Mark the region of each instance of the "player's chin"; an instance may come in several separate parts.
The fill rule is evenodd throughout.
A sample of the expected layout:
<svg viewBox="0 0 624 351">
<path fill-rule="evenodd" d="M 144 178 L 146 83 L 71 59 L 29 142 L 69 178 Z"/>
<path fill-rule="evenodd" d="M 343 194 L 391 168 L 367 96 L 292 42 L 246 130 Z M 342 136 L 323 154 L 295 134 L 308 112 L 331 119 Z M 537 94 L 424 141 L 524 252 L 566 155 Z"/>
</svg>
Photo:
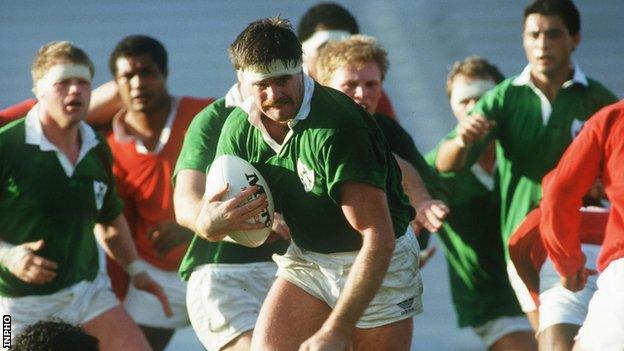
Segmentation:
<svg viewBox="0 0 624 351">
<path fill-rule="evenodd" d="M 291 119 L 294 117 L 294 112 L 292 109 L 284 107 L 285 108 L 272 108 L 267 111 L 266 116 L 276 121 L 283 121 Z"/>
</svg>

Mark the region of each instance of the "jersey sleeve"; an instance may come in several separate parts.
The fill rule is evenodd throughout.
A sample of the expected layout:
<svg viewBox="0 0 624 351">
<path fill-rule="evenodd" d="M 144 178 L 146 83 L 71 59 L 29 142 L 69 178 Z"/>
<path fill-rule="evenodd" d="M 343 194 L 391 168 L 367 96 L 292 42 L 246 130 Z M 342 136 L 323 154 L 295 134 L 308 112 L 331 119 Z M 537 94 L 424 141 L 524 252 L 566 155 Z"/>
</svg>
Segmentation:
<svg viewBox="0 0 624 351">
<path fill-rule="evenodd" d="M 455 138 L 457 130 L 453 129 L 436 145 L 436 147 L 427 154 L 425 160 L 438 177 L 452 176 L 457 172 L 439 172 L 436 167 L 436 162 L 441 145 Z M 486 138 L 474 144 L 470 149 L 466 157 L 466 161 L 463 169 L 470 168 L 479 158 L 479 157 L 493 137 L 491 132 Z M 449 197 L 448 190 L 444 189 L 445 192 Z"/>
<path fill-rule="evenodd" d="M 540 227 L 544 244 L 557 271 L 563 275 L 571 275 L 578 271 L 584 263 L 584 257 L 581 249 L 580 232 L 581 216 L 579 210 L 582 204 L 582 198 L 599 175 L 603 156 L 603 141 L 600 134 L 599 117 L 593 117 L 585 126 L 566 151 L 555 169 L 545 179 L 543 183 L 542 217 Z"/>
<path fill-rule="evenodd" d="M 494 88 L 486 92 L 477 102 L 470 112 L 470 115 L 480 115 L 490 120 L 492 120 L 498 123 L 503 116 L 504 97 L 505 95 L 506 84 L 499 84 Z"/>
<path fill-rule="evenodd" d="M 221 129 L 231 110 L 224 107 L 225 99 L 219 99 L 199 112 L 193 119 L 186 133 L 181 151 L 177 160 L 172 180 L 174 182 L 179 171 L 186 169 L 190 169 L 205 172 L 208 166 L 214 158 Z"/>
<path fill-rule="evenodd" d="M 112 170 L 112 154 L 105 140 L 99 138 L 100 143 L 96 146 L 97 150 L 95 151 L 99 152 L 104 163 L 104 169 L 107 174 L 108 181 L 107 182 L 109 186 L 105 195 L 103 205 L 98 215 L 97 220 L 98 223 L 104 223 L 112 221 L 122 213 L 123 209 L 123 203 L 119 195 L 118 197 L 115 177 Z"/>
<path fill-rule="evenodd" d="M 0 110 L 0 127 L 14 120 L 24 117 L 37 102 L 37 100 L 33 99 L 28 99 L 4 109 Z"/>
<path fill-rule="evenodd" d="M 213 159 L 221 155 L 227 154 L 237 156 L 247 160 L 247 156 L 242 145 L 244 137 L 243 133 L 249 130 L 246 115 L 242 109 L 235 109 L 231 115 L 232 118 L 228 117 L 224 124 L 220 134 L 218 137 L 218 142 L 216 146 L 216 150 L 212 157 L 209 161 L 207 167 L 212 163 Z"/>
<path fill-rule="evenodd" d="M 341 204 L 339 189 L 339 183 L 346 181 L 364 183 L 381 189 L 385 191 L 386 179 L 388 175 L 388 157 L 393 157 L 385 148 L 385 143 L 368 128 L 359 128 L 338 132 L 326 140 L 321 147 L 321 160 L 329 196 L 337 204 Z"/>
<path fill-rule="evenodd" d="M 469 113 L 471 115 L 480 115 L 489 120 L 496 122 L 496 126 L 482 139 L 474 143 L 471 147 L 468 159 L 465 167 L 469 167 L 474 163 L 484 150 L 491 140 L 497 138 L 498 132 L 498 127 L 503 123 L 503 119 L 505 116 L 503 109 L 507 84 L 502 83 L 485 93 L 478 101 Z M 454 130 L 447 136 L 447 140 L 456 137 L 456 130 Z"/>
<path fill-rule="evenodd" d="M 430 167 L 426 160 L 418 150 L 411 136 L 395 121 L 383 116 L 376 118 L 376 119 L 388 143 L 392 152 L 405 160 L 414 167 L 423 181 L 428 191 L 433 197 L 444 201 L 447 197 L 446 191 L 441 184 L 435 170 Z"/>
</svg>

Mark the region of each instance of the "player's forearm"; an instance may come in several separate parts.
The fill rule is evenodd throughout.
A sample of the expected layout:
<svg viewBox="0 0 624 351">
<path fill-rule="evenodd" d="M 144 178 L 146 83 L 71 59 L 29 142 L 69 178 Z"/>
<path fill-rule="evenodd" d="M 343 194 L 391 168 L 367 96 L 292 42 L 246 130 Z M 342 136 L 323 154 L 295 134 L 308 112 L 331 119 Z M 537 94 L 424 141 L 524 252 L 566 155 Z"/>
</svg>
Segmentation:
<svg viewBox="0 0 624 351">
<path fill-rule="evenodd" d="M 405 160 L 394 154 L 394 156 L 402 172 L 402 185 L 404 190 L 410 201 L 410 203 L 414 208 L 418 208 L 419 205 L 425 201 L 428 201 L 432 199 L 424 184 L 422 179 L 415 168 Z"/>
<path fill-rule="evenodd" d="M 549 174 L 543 184 L 543 199 L 541 204 L 542 214 L 540 228 L 545 246 L 553 261 L 554 266 L 561 275 L 571 275 L 578 271 L 584 265 L 584 256 L 581 250 L 580 237 L 580 229 L 581 217 L 579 209 L 582 204 L 582 198 L 587 192 L 600 174 L 604 158 L 599 136 L 594 130 L 594 124 L 587 124 L 565 152 L 556 168 Z"/>
<path fill-rule="evenodd" d="M 395 239 L 390 229 L 386 227 L 386 235 L 372 228 L 363 231 L 363 244 L 350 271 L 345 288 L 332 312 L 323 327 L 335 330 L 340 330 L 350 334 L 367 307 L 378 291 L 381 285 L 389 266 L 395 246 Z"/>
<path fill-rule="evenodd" d="M 443 143 L 440 147 L 437 155 L 435 164 L 436 168 L 439 172 L 456 172 L 461 170 L 464 166 L 466 162 L 468 153 L 470 146 L 465 145 L 461 145 L 452 139 Z"/>
<path fill-rule="evenodd" d="M 98 241 L 106 253 L 118 263 L 122 267 L 126 269 L 128 265 L 139 258 L 135 245 L 132 239 L 128 225 L 124 216 L 120 214 L 117 218 L 110 222 L 96 224 L 94 231 Z"/>
<path fill-rule="evenodd" d="M 86 120 L 89 124 L 96 126 L 109 125 L 115 115 L 123 106 L 121 99 L 118 93 L 118 89 L 116 84 L 114 81 L 110 81 L 105 83 L 93 90 L 88 113 Z"/>
<path fill-rule="evenodd" d="M 174 191 L 174 207 L 177 223 L 197 233 L 196 220 L 202 204 L 202 199 L 205 189 L 205 174 L 196 170 L 186 169 L 179 172 L 176 179 L 176 185 Z"/>
</svg>

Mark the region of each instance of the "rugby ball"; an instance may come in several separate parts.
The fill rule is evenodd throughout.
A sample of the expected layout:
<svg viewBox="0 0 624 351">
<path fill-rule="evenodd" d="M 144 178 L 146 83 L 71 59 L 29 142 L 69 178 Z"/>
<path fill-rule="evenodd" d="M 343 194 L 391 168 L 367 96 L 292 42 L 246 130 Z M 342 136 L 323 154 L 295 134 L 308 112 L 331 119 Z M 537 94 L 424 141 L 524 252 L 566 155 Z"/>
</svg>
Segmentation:
<svg viewBox="0 0 624 351">
<path fill-rule="evenodd" d="M 255 230 L 242 231 L 238 231 L 230 233 L 223 240 L 249 247 L 257 247 L 265 242 L 271 231 L 272 224 L 274 219 L 274 204 L 271 192 L 266 181 L 255 167 L 245 160 L 239 157 L 231 155 L 221 155 L 215 159 L 211 166 L 207 175 L 205 195 L 215 194 L 226 183 L 230 184 L 228 190 L 220 201 L 226 201 L 238 195 L 242 190 L 254 185 L 258 186 L 258 190 L 241 204 L 241 206 L 266 193 L 268 203 L 268 207 L 258 215 L 248 220 L 248 223 L 260 223 L 264 224 L 264 228 Z"/>
</svg>

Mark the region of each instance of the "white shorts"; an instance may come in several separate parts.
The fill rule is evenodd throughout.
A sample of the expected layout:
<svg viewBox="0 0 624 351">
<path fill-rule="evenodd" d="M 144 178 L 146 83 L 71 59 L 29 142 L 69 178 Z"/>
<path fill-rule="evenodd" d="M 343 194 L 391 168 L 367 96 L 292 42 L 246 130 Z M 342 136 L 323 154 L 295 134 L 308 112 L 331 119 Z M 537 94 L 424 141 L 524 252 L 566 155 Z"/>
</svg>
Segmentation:
<svg viewBox="0 0 624 351">
<path fill-rule="evenodd" d="M 49 295 L 35 295 L 20 297 L 0 297 L 0 315 L 11 315 L 12 335 L 13 339 L 27 326 L 40 321 L 59 319 L 73 325 L 83 325 L 109 310 L 117 306 L 119 302 L 111 289 L 110 280 L 106 274 L 99 272 L 94 281 L 83 281 Z"/>
<path fill-rule="evenodd" d="M 414 234 L 410 231 L 398 239 L 388 271 L 379 290 L 356 325 L 359 328 L 373 328 L 409 318 L 422 312 L 422 282 L 419 267 L 419 246 Z M 272 256 L 279 266 L 278 276 L 286 280 L 326 303 L 333 309 L 344 287 L 351 267 L 359 251 L 342 253 L 322 254 L 304 250 L 291 243 L 286 253 L 282 256 L 276 255 Z"/>
<path fill-rule="evenodd" d="M 532 312 L 537 310 L 537 307 L 528 289 L 518 274 L 513 262 L 510 259 L 507 263 L 507 267 L 508 278 L 517 298 L 521 308 L 524 313 Z"/>
<path fill-rule="evenodd" d="M 577 342 L 576 346 L 581 350 L 604 350 L 608 351 L 617 350 L 619 351 L 624 350 L 624 258 L 620 258 L 611 262 L 601 274 L 597 280 L 597 289 L 589 304 L 587 316 L 576 338 Z"/>
<path fill-rule="evenodd" d="M 187 294 L 187 305 L 188 313 L 193 328 L 200 341 L 207 350 L 218 350 L 242 334 L 254 328 L 262 305 L 271 286 L 275 279 L 276 265 L 272 262 L 259 262 L 246 264 L 209 264 L 196 267 L 189 280 Z"/>
<path fill-rule="evenodd" d="M 550 259 L 546 259 L 540 271 L 540 288 L 539 325 L 538 334 L 553 325 L 565 323 L 567 324 L 582 325 L 587 313 L 589 302 L 596 289 L 596 282 L 597 276 L 590 276 L 583 290 L 577 292 L 573 292 L 565 288 L 560 282 L 560 276 Z M 601 247 L 600 245 L 585 244 L 581 244 L 582 250 L 586 257 L 586 267 L 592 269 L 596 269 L 596 259 Z"/>
<path fill-rule="evenodd" d="M 472 328 L 486 346 L 489 348 L 496 342 L 503 337 L 514 332 L 533 332 L 532 328 L 528 320 L 525 316 L 504 316 L 489 321 L 481 325 Z"/>
<path fill-rule="evenodd" d="M 124 307 L 137 324 L 145 326 L 157 328 L 174 329 L 185 327 L 190 324 L 186 307 L 186 283 L 179 276 L 177 271 L 166 271 L 158 268 L 146 262 L 147 264 L 147 272 L 151 278 L 161 285 L 169 301 L 174 316 L 168 317 L 165 315 L 160 302 L 155 296 L 145 291 L 139 290 L 130 284 L 127 294 L 124 300 Z"/>
</svg>

